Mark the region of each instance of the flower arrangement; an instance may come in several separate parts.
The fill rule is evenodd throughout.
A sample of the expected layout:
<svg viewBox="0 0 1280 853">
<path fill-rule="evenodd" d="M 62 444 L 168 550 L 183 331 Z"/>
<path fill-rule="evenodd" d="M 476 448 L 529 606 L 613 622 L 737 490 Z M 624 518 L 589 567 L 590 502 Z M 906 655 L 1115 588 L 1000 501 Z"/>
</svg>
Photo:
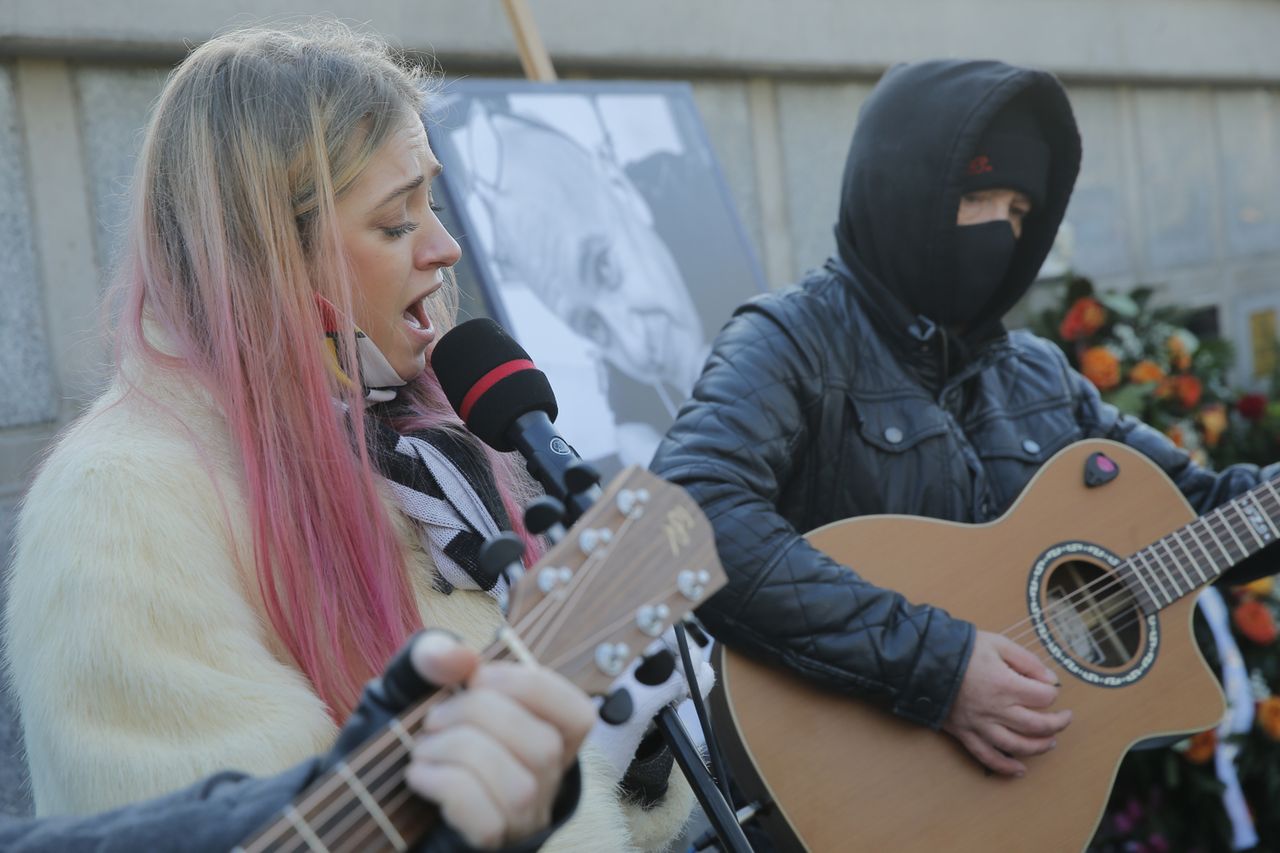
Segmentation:
<svg viewBox="0 0 1280 853">
<path fill-rule="evenodd" d="M 1216 463 L 1221 443 L 1235 440 L 1227 401 L 1235 399 L 1227 376 L 1235 358 L 1232 344 L 1222 339 L 1200 339 L 1186 325 L 1193 312 L 1174 306 L 1152 306 L 1153 288 L 1141 287 L 1128 294 L 1096 293 L 1089 279 L 1071 276 L 1066 279 L 1064 305 L 1043 311 L 1034 324 L 1036 332 L 1059 343 L 1074 366 L 1096 386 L 1108 402 L 1164 432 L 1202 464 Z M 1280 406 L 1276 406 L 1276 426 L 1280 430 Z"/>
<path fill-rule="evenodd" d="M 1260 392 L 1240 393 L 1231 388 L 1228 377 L 1235 356 L 1229 341 L 1199 337 L 1186 327 L 1192 312 L 1175 306 L 1153 306 L 1151 288 L 1139 288 L 1127 294 L 1097 293 L 1088 279 L 1067 275 L 1062 304 L 1041 313 L 1033 324 L 1034 330 L 1060 344 L 1072 364 L 1096 386 L 1107 401 L 1166 434 L 1198 462 L 1216 468 L 1242 462 L 1266 464 L 1280 460 L 1280 401 Z M 1214 760 L 1221 746 L 1214 730 L 1185 740 L 1171 748 L 1133 751 L 1121 764 L 1109 805 L 1090 849 L 1099 853 L 1159 853 L 1163 851 L 1232 850 L 1233 827 L 1225 809 Z M 1259 842 L 1258 849 L 1280 850 L 1280 591 L 1272 577 L 1224 592 L 1230 612 L 1231 632 L 1243 660 L 1255 704 L 1252 728 L 1231 738 L 1238 751 L 1235 768 Z M 1197 639 L 1213 667 L 1219 666 L 1213 635 L 1198 612 L 1194 621 Z"/>
</svg>

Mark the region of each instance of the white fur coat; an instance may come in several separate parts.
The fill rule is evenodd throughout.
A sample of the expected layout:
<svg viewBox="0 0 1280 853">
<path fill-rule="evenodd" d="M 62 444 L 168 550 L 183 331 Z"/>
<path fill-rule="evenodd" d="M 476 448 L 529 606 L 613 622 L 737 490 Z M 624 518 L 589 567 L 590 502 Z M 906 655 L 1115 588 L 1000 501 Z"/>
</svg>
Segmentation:
<svg viewBox="0 0 1280 853">
<path fill-rule="evenodd" d="M 119 380 L 59 441 L 24 500 L 18 524 L 5 624 L 10 676 L 20 709 L 37 813 L 93 812 L 159 794 L 227 768 L 270 775 L 329 747 L 337 730 L 305 677 L 293 664 L 267 621 L 256 586 L 241 472 L 223 419 L 207 394 L 187 378 L 150 368 L 135 381 L 142 392 L 123 393 Z M 606 851 L 661 848 L 679 832 L 692 806 L 692 795 L 677 770 L 665 801 L 647 812 L 622 803 L 600 778 L 599 756 L 583 750 L 584 791 L 578 812 L 544 849 Z M 404 522 L 402 531 L 424 624 L 451 630 L 478 648 L 489 643 L 502 617 L 487 594 L 460 590 L 446 597 L 430 588 L 431 563 Z"/>
</svg>

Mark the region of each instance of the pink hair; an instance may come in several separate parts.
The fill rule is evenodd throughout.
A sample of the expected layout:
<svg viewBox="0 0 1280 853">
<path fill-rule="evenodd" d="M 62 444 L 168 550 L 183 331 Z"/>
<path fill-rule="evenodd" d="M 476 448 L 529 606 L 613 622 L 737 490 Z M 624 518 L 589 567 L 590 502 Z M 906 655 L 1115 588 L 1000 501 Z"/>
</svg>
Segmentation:
<svg viewBox="0 0 1280 853">
<path fill-rule="evenodd" d="M 117 355 L 123 368 L 132 357 L 192 377 L 211 392 L 225 416 L 230 441 L 239 454 L 250 521 L 255 574 L 271 625 L 336 719 L 351 711 L 364 681 L 376 674 L 421 621 L 405 564 L 364 439 L 364 404 L 358 387 L 339 388 L 328 365 L 316 296 L 328 300 L 340 317 L 352 317 L 353 292 L 333 213 L 334 199 L 353 182 L 388 135 L 420 105 L 416 77 L 390 60 L 382 44 L 333 26 L 301 34 L 248 30 L 220 37 L 196 49 L 170 78 L 149 127 L 138 170 Z M 415 411 L 402 426 L 456 426 L 429 372 L 408 392 Z M 533 555 L 537 549 L 520 524 L 510 463 L 491 455 L 500 495 Z M 340 352 L 357 352 L 350 322 L 342 330 Z M 343 363 L 347 375 L 356 376 L 357 365 Z"/>
</svg>

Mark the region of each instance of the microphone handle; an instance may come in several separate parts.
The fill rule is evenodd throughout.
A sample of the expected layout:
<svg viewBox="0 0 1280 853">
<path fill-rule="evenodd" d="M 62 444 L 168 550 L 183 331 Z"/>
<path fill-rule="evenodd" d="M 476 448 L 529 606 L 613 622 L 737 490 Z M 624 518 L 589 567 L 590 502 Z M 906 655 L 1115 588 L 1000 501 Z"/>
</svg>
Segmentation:
<svg viewBox="0 0 1280 853">
<path fill-rule="evenodd" d="M 536 410 L 520 415 L 509 428 L 506 436 L 512 446 L 524 457 L 529 472 L 543 487 L 547 494 L 561 501 L 566 509 L 564 524 L 568 528 L 592 505 L 601 493 L 599 485 L 577 492 L 570 492 L 566 476 L 569 468 L 576 464 L 581 464 L 581 458 L 558 432 L 545 412 Z"/>
</svg>

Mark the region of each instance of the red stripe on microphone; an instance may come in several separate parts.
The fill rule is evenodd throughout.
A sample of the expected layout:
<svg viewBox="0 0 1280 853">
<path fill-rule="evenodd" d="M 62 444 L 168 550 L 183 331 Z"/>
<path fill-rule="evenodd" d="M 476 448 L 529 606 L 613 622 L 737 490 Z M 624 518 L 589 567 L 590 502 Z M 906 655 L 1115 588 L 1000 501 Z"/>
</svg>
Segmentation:
<svg viewBox="0 0 1280 853">
<path fill-rule="evenodd" d="M 472 408 L 479 399 L 499 381 L 517 372 L 528 369 L 536 369 L 532 361 L 524 359 L 510 361 L 496 367 L 484 375 L 473 385 L 464 398 L 459 409 L 459 413 L 464 421 L 468 420 Z"/>
</svg>

